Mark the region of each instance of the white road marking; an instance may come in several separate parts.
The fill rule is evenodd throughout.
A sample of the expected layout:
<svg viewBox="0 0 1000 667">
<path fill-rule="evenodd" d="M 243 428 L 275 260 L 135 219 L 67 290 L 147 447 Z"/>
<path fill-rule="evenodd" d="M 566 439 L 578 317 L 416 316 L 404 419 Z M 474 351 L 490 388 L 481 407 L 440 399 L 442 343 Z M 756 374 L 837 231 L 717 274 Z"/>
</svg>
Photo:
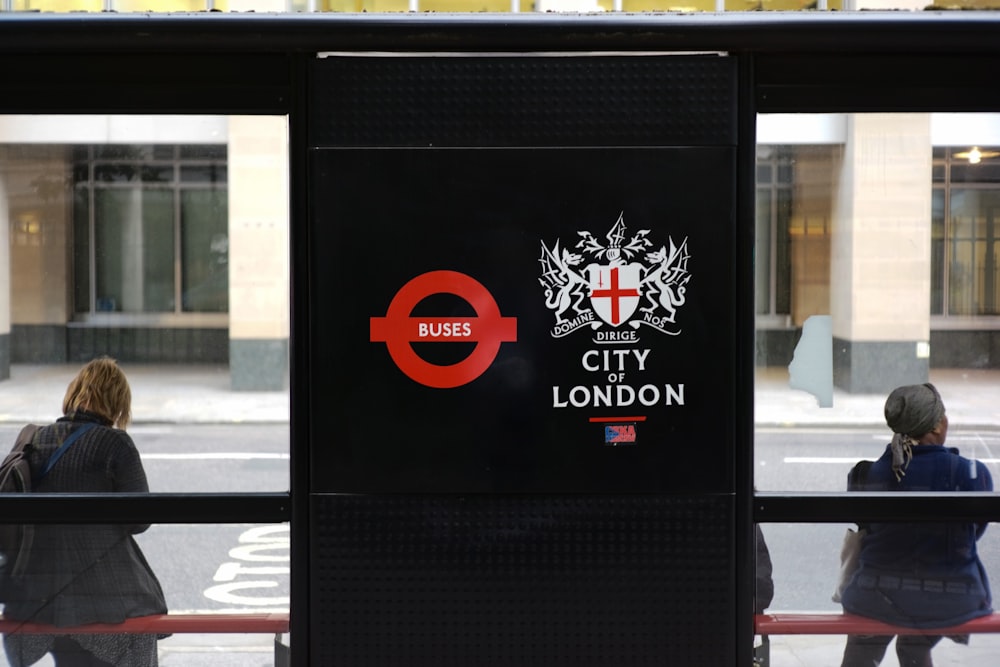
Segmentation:
<svg viewBox="0 0 1000 667">
<path fill-rule="evenodd" d="M 286 595 L 271 596 L 247 593 L 254 590 L 267 590 L 279 588 L 279 579 L 290 573 L 289 565 L 277 566 L 244 565 L 245 562 L 275 561 L 287 563 L 290 559 L 290 528 L 286 526 L 258 526 L 245 531 L 238 538 L 239 545 L 228 552 L 233 561 L 224 562 L 218 567 L 213 580 L 218 583 L 203 591 L 204 597 L 224 604 L 257 607 L 271 607 L 289 604 L 290 598 Z M 251 581 L 236 581 L 237 577 L 251 576 Z M 277 549 L 278 553 L 259 554 L 260 551 L 271 551 Z"/>
</svg>

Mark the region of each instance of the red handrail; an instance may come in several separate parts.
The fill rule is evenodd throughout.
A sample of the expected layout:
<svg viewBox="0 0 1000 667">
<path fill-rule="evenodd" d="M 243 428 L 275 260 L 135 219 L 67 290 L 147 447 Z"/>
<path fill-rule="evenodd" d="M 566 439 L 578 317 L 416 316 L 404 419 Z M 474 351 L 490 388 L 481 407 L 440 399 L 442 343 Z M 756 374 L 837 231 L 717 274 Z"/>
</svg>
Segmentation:
<svg viewBox="0 0 1000 667">
<path fill-rule="evenodd" d="M 865 617 L 843 613 L 807 613 L 777 612 L 768 614 L 755 615 L 755 633 L 761 635 L 842 635 L 855 634 L 878 635 L 916 635 L 920 634 L 953 635 L 1000 632 L 1000 612 L 971 620 L 951 627 L 924 629 L 910 628 L 893 625 Z"/>
<path fill-rule="evenodd" d="M 243 634 L 279 634 L 289 632 L 289 613 L 206 613 L 202 614 L 163 614 L 130 618 L 119 624 L 99 623 L 68 627 L 59 627 L 27 621 L 18 621 L 0 616 L 0 633 L 47 634 L 96 634 L 119 633 L 152 634 L 179 634 L 183 633 L 216 634 L 238 633 Z"/>
</svg>

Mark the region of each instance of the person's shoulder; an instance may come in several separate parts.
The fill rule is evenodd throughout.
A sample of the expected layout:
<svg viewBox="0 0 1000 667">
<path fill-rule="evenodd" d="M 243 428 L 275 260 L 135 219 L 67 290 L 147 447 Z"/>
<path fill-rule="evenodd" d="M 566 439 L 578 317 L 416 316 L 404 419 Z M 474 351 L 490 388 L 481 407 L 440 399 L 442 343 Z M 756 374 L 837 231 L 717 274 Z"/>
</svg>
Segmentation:
<svg viewBox="0 0 1000 667">
<path fill-rule="evenodd" d="M 969 463 L 970 476 L 971 476 L 977 479 L 984 480 L 992 487 L 992 477 L 988 467 L 985 463 L 977 459 L 966 459 Z"/>
<path fill-rule="evenodd" d="M 946 455 L 951 456 L 963 464 L 970 466 L 974 464 L 978 466 L 981 465 L 986 466 L 982 462 L 977 459 L 968 457 L 962 454 L 958 448 L 954 447 L 943 447 Z"/>
<path fill-rule="evenodd" d="M 101 425 L 95 428 L 96 436 L 110 446 L 128 449 L 135 449 L 135 445 L 130 435 L 125 431 L 114 427 Z"/>
<path fill-rule="evenodd" d="M 947 453 L 957 462 L 956 466 L 961 476 L 961 478 L 971 483 L 974 489 L 992 489 L 992 477 L 987 465 L 980 460 L 963 456 L 957 448 L 948 448 Z"/>
<path fill-rule="evenodd" d="M 993 491 L 993 480 L 990 472 L 987 466 L 982 461 L 976 460 L 964 459 L 967 463 L 961 467 L 965 470 L 962 475 L 962 489 L 968 491 L 982 491 L 989 492 Z"/>
</svg>

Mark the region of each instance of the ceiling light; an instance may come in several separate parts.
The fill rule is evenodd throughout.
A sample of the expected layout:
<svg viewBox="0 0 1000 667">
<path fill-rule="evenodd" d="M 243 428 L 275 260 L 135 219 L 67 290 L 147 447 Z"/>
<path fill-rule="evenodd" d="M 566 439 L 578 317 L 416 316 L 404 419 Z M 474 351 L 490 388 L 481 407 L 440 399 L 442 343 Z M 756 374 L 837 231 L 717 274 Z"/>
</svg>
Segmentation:
<svg viewBox="0 0 1000 667">
<path fill-rule="evenodd" d="M 996 151 L 984 151 L 976 147 L 974 147 L 968 151 L 960 152 L 954 154 L 953 157 L 961 159 L 967 159 L 971 165 L 979 163 L 984 159 L 994 158 L 1000 156 L 1000 152 Z"/>
</svg>

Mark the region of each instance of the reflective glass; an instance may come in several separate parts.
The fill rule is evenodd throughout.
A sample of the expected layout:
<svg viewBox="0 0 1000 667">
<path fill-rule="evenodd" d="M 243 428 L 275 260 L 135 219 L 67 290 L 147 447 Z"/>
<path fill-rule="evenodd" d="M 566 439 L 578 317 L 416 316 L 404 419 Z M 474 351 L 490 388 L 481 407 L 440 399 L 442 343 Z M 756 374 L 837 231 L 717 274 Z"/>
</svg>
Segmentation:
<svg viewBox="0 0 1000 667">
<path fill-rule="evenodd" d="M 994 318 L 1000 311 L 997 216 L 1000 211 L 1000 188 L 987 177 L 999 162 L 1000 115 L 924 114 L 854 114 L 841 117 L 842 132 L 807 136 L 811 124 L 787 123 L 784 138 L 768 122 L 768 143 L 758 146 L 758 173 L 783 155 L 775 180 L 788 182 L 785 189 L 757 187 L 756 309 L 757 313 L 756 455 L 755 484 L 759 490 L 844 491 L 845 465 L 863 455 L 878 457 L 890 437 L 883 413 L 885 398 L 898 385 L 930 381 L 938 383 L 951 420 L 952 436 L 972 426 L 1000 426 L 988 401 L 966 402 L 1000 380 L 991 369 L 1000 367 L 993 351 L 1000 342 Z M 974 183 L 949 178 L 958 169 L 986 174 Z M 785 438 L 786 431 L 811 428 L 812 433 Z M 774 318 L 787 303 L 788 320 Z M 776 250 L 788 246 L 787 264 Z M 972 456 L 989 455 L 977 449 Z"/>
<path fill-rule="evenodd" d="M 96 303 L 98 311 L 131 313 L 170 312 L 174 309 L 174 223 L 173 196 L 167 191 L 131 189 L 121 190 L 97 190 L 94 217 L 95 241 Z"/>
<path fill-rule="evenodd" d="M 1000 474 L 1000 418 L 994 406 L 1000 398 L 1000 364 L 996 359 L 998 299 L 997 236 L 994 217 L 1000 208 L 1000 190 L 993 175 L 1000 158 L 984 148 L 1000 144 L 1000 115 L 926 114 L 846 114 L 837 119 L 841 131 L 808 137 L 808 124 L 788 127 L 784 137 L 768 123 L 768 145 L 758 146 L 758 155 L 788 154 L 790 278 L 784 286 L 776 278 L 779 259 L 757 252 L 756 280 L 768 277 L 767 289 L 757 286 L 756 295 L 787 291 L 790 317 L 784 326 L 758 304 L 753 483 L 758 492 L 847 493 L 849 473 L 859 461 L 883 460 L 873 478 L 877 490 L 989 490 Z M 959 572 L 916 580 L 899 571 L 943 571 L 944 563 L 976 564 L 970 555 L 976 550 L 989 581 L 1000 581 L 1000 529 L 991 524 L 900 524 L 865 538 L 868 582 L 874 566 L 884 567 L 874 591 L 897 585 L 924 592 L 958 586 Z M 845 607 L 833 599 L 845 533 L 857 524 L 767 524 L 760 526 L 769 550 L 774 593 L 767 612 L 840 614 Z M 769 636 L 767 643 L 771 665 L 841 664 L 845 635 Z M 935 424 L 916 424 L 913 443 L 893 436 L 900 425 L 888 396 L 899 386 L 923 387 L 907 406 L 925 406 L 926 382 L 933 383 L 941 399 L 919 414 Z M 968 647 L 945 639 L 933 651 L 935 664 L 988 665 L 1000 650 L 1000 638 L 973 634 Z M 955 450 L 964 458 L 948 458 L 948 470 L 920 464 L 927 452 Z M 899 482 L 891 481 L 892 441 L 897 443 Z M 890 567 L 886 549 L 906 545 Z M 938 556 L 942 544 L 952 545 L 961 555 Z M 941 598 L 930 597 L 920 608 L 939 610 Z M 898 614 L 912 614 L 888 592 Z M 892 645 L 883 664 L 896 664 Z M 910 546 L 903 538 L 920 540 L 920 548 Z"/>
<path fill-rule="evenodd" d="M 28 553 L 27 562 L 13 592 L 5 596 L 5 622 L 41 623 L 47 609 L 59 608 L 61 614 L 96 614 L 123 599 L 134 601 L 157 597 L 172 615 L 194 616 L 206 624 L 224 622 L 217 615 L 280 615 L 289 614 L 290 526 L 286 524 L 227 525 L 159 524 L 133 535 L 123 526 L 72 525 L 39 525 L 33 527 L 33 547 Z M 222 628 L 204 625 L 204 632 L 176 632 L 153 643 L 161 665 L 182 664 L 191 667 L 213 667 L 220 664 L 274 665 L 275 631 L 233 632 L 241 625 L 238 617 L 228 623 L 227 633 L 216 632 Z M 4 628 L 8 652 L 34 656 L 43 650 L 27 632 L 38 628 L 10 626 Z M 117 585 L 106 583 L 95 588 L 92 583 L 101 568 L 117 572 Z M 63 592 L 48 596 L 42 609 L 35 614 L 20 612 L 37 607 L 38 592 L 56 586 Z M 135 586 L 137 572 L 143 573 L 152 588 Z M 34 664 L 50 667 L 54 664 L 50 653 Z M 0 667 L 11 665 L 7 654 L 0 650 Z M 91 635 L 80 643 L 93 640 L 101 644 L 101 636 Z M 283 644 L 289 643 L 289 635 L 282 633 Z"/>
<path fill-rule="evenodd" d="M 184 311 L 207 312 L 226 312 L 228 308 L 229 287 L 228 276 L 229 267 L 228 212 L 228 198 L 226 190 L 212 190 L 185 191 L 181 197 L 181 215 L 183 296 L 183 307 Z"/>
<path fill-rule="evenodd" d="M 842 606 L 832 600 L 839 564 L 838 557 L 845 531 L 856 529 L 855 524 L 763 524 L 761 528 L 766 540 L 773 565 L 774 598 L 763 614 L 841 614 Z M 790 667 L 810 667 L 814 665 L 839 665 L 845 649 L 846 636 L 842 634 L 811 635 L 773 635 L 768 638 L 770 665 Z M 947 639 L 940 642 L 932 651 L 934 664 L 989 667 L 1000 653 L 1000 636 L 988 633 L 970 635 L 967 645 Z M 1000 577 L 1000 529 L 992 524 L 978 543 L 979 555 L 992 581 Z M 882 665 L 897 665 L 894 645 L 890 645 Z"/>
<path fill-rule="evenodd" d="M 62 415 L 62 398 L 71 379 L 85 362 L 103 354 L 117 359 L 131 384 L 133 420 L 129 430 L 142 457 L 154 492 L 288 491 L 289 234 L 287 190 L 287 121 L 283 117 L 203 116 L 74 116 L 7 116 L 0 129 L 0 228 L 8 232 L 10 249 L 6 269 L 10 289 L 8 379 L 0 381 L 1 439 L 11 443 L 18 427 L 27 422 L 50 424 Z"/>
</svg>

